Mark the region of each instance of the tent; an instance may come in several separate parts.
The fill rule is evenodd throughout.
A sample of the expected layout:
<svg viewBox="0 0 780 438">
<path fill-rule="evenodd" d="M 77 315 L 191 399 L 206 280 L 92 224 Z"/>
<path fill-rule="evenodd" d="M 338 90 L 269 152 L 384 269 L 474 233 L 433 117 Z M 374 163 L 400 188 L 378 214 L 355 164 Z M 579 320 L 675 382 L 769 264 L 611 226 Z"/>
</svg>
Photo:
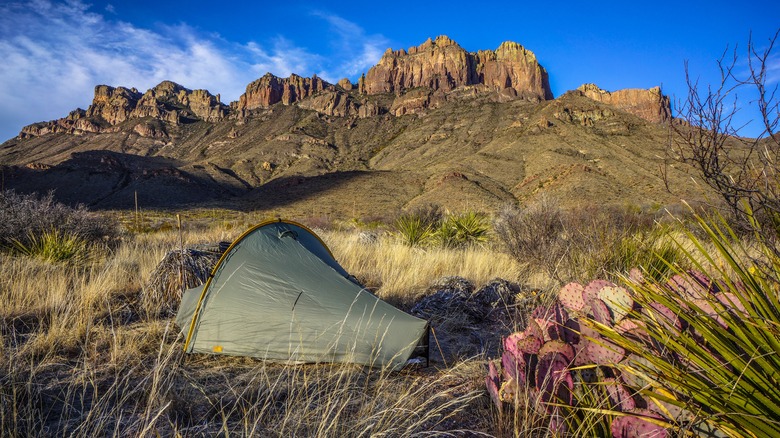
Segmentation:
<svg viewBox="0 0 780 438">
<path fill-rule="evenodd" d="M 347 362 L 400 369 L 416 349 L 424 349 L 427 355 L 428 325 L 426 321 L 409 315 L 376 297 L 355 281 L 337 262 L 327 247 L 316 234 L 301 224 L 283 220 L 273 220 L 254 226 L 234 241 L 219 260 L 206 283 L 185 292 L 175 321 L 185 336 L 184 352 L 249 356 L 281 362 Z"/>
</svg>

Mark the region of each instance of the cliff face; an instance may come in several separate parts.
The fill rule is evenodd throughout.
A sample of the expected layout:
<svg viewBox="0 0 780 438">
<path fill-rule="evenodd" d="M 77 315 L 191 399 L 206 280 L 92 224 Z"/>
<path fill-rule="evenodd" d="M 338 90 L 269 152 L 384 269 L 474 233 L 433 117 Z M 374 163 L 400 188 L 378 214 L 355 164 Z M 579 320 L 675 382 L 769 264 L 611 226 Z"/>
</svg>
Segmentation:
<svg viewBox="0 0 780 438">
<path fill-rule="evenodd" d="M 219 95 L 213 95 L 205 90 L 190 90 L 173 82 L 165 81 L 143 93 L 134 88 L 97 85 L 92 103 L 87 110 L 78 109 L 61 119 L 24 126 L 18 137 L 22 139 L 53 133 L 79 134 L 112 132 L 123 130 L 145 137 L 165 138 L 174 130 L 170 128 L 198 120 L 216 123 L 228 118 L 246 119 L 256 110 L 263 110 L 276 104 L 295 105 L 329 116 L 365 118 L 387 113 L 397 116 L 418 113 L 466 97 L 486 96 L 494 101 L 505 102 L 518 99 L 535 102 L 553 99 L 546 70 L 539 63 L 534 54 L 518 43 L 504 42 L 495 50 L 482 50 L 475 53 L 468 52 L 448 37 L 440 36 L 408 50 L 387 50 L 377 64 L 361 76 L 356 87 L 346 78 L 333 85 L 314 75 L 309 78 L 292 74 L 286 78 L 279 78 L 269 73 L 247 85 L 245 93 L 229 106 L 222 104 Z M 608 92 L 592 84 L 585 84 L 573 92 L 633 114 L 654 123 L 666 122 L 671 116 L 669 100 L 657 87 L 646 90 L 630 89 Z M 138 119 L 136 124 L 117 126 Z"/>
<path fill-rule="evenodd" d="M 304 99 L 326 89 L 335 90 L 334 86 L 322 80 L 315 75 L 310 78 L 306 78 L 293 74 L 286 78 L 280 78 L 268 73 L 259 79 L 247 85 L 245 93 L 241 95 L 239 101 L 231 106 L 243 115 L 250 110 L 261 108 L 267 108 L 272 105 L 280 102 L 285 105 L 289 105 Z"/>
<path fill-rule="evenodd" d="M 106 85 L 96 85 L 93 101 L 87 110 L 78 109 L 71 112 L 67 117 L 53 121 L 36 123 L 22 128 L 19 138 L 35 137 L 51 133 L 63 132 L 72 134 L 108 132 L 113 132 L 117 125 L 132 119 L 153 118 L 177 126 L 182 120 L 199 119 L 214 122 L 224 119 L 228 113 L 228 107 L 221 103 L 218 96 L 211 95 L 207 90 L 190 90 L 170 81 L 165 81 L 141 94 L 136 88 L 114 87 Z M 157 137 L 164 136 L 164 131 L 150 129 L 146 126 L 136 125 L 133 130 L 140 135 Z"/>
<path fill-rule="evenodd" d="M 425 87 L 435 91 L 449 92 L 458 87 L 470 85 L 484 85 L 488 90 L 497 91 L 511 89 L 513 95 L 538 100 L 544 100 L 552 98 L 546 71 L 538 63 L 533 53 L 525 49 L 517 43 L 505 42 L 495 51 L 486 50 L 475 53 L 467 52 L 455 42 L 446 36 L 439 36 L 407 51 L 402 49 L 397 51 L 387 50 L 377 65 L 371 68 L 361 79 L 359 85 L 360 92 L 366 94 L 393 93 L 400 94 L 408 90 L 419 87 Z"/>
<path fill-rule="evenodd" d="M 604 90 L 593 84 L 584 84 L 575 90 L 589 98 L 610 105 L 654 123 L 661 123 L 671 119 L 671 111 L 669 98 L 661 93 L 660 87 L 655 87 L 648 89 L 624 89 L 611 92 Z"/>
</svg>

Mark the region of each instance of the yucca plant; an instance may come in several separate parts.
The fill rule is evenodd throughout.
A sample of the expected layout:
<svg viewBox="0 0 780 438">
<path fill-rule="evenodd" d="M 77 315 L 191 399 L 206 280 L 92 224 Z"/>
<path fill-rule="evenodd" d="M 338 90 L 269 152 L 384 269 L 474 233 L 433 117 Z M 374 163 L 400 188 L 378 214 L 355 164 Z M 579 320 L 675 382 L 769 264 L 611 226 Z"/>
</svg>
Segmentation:
<svg viewBox="0 0 780 438">
<path fill-rule="evenodd" d="M 489 223 L 484 215 L 474 212 L 467 212 L 459 214 L 447 216 L 440 226 L 435 235 L 436 240 L 444 247 L 453 248 L 460 247 L 469 244 L 486 242 L 490 228 Z"/>
<path fill-rule="evenodd" d="M 431 224 L 422 217 L 412 214 L 400 216 L 395 223 L 395 227 L 402 242 L 409 246 L 419 246 L 424 244 L 431 240 L 435 233 L 434 224 Z"/>
<path fill-rule="evenodd" d="M 24 255 L 51 262 L 70 262 L 79 263 L 85 261 L 89 255 L 89 246 L 86 240 L 77 234 L 62 232 L 56 229 L 54 229 L 37 234 L 31 232 L 27 234 L 25 241 L 13 240 L 12 243 L 13 250 Z"/>
<path fill-rule="evenodd" d="M 750 246 L 738 237 L 721 216 L 710 218 L 695 217 L 706 238 L 702 240 L 689 231 L 686 236 L 695 248 L 688 252 L 678 240 L 678 247 L 698 271 L 679 271 L 669 283 L 625 279 L 633 291 L 637 305 L 628 313 L 641 329 L 641 336 L 632 336 L 603 324 L 594 323 L 596 330 L 636 359 L 619 369 L 625 375 L 631 375 L 644 384 L 641 392 L 661 402 L 682 427 L 719 436 L 746 437 L 780 436 L 780 259 L 774 249 L 758 232 Z M 708 272 L 709 278 L 699 272 Z"/>
</svg>

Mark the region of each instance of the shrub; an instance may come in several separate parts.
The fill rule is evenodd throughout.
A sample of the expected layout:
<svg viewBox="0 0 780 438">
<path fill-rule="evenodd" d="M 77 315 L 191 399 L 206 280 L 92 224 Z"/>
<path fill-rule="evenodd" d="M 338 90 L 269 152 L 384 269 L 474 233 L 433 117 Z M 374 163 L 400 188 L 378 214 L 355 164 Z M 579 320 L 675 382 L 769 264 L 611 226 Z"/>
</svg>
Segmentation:
<svg viewBox="0 0 780 438">
<path fill-rule="evenodd" d="M 658 222 L 655 215 L 633 210 L 613 208 L 586 208 L 564 211 L 554 200 L 544 198 L 523 208 L 507 207 L 500 212 L 495 222 L 495 230 L 506 251 L 519 262 L 531 268 L 540 269 L 561 284 L 573 280 L 584 281 L 591 278 L 600 277 L 615 279 L 637 265 L 647 266 L 652 277 L 659 278 L 669 275 L 668 265 L 662 260 L 685 263 L 683 253 L 670 243 L 667 237 L 669 228 Z"/>
<path fill-rule="evenodd" d="M 60 246 L 69 240 L 78 239 L 91 243 L 115 238 L 118 234 L 116 223 L 109 219 L 90 212 L 82 205 L 72 208 L 55 201 L 51 192 L 43 196 L 32 194 L 23 195 L 10 191 L 2 191 L 0 195 L 0 245 L 16 249 L 46 246 Z"/>
<path fill-rule="evenodd" d="M 419 208 L 411 212 L 402 214 L 395 222 L 395 227 L 403 243 L 409 246 L 420 246 L 429 243 L 433 238 L 442 221 L 442 214 L 438 206 L 432 205 Z"/>
<path fill-rule="evenodd" d="M 442 246 L 448 248 L 456 248 L 471 244 L 486 242 L 490 228 L 487 218 L 481 214 L 473 212 L 468 212 L 460 214 L 452 215 L 447 216 L 441 223 L 433 238 Z"/>
</svg>

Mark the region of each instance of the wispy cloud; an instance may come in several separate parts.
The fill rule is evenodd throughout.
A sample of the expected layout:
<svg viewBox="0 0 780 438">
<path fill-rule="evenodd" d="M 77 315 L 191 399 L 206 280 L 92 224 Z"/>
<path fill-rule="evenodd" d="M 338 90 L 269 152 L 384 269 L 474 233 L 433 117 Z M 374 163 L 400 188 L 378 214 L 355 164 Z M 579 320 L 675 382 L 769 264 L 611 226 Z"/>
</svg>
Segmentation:
<svg viewBox="0 0 780 438">
<path fill-rule="evenodd" d="M 389 41 L 383 36 L 379 34 L 367 34 L 363 28 L 337 15 L 317 10 L 313 15 L 323 19 L 329 24 L 332 30 L 338 37 L 334 44 L 338 45 L 339 49 L 351 55 L 345 60 L 335 72 L 343 77 L 353 77 L 365 71 L 377 63 L 383 53 L 389 46 Z"/>
<path fill-rule="evenodd" d="M 95 12 L 88 5 L 76 0 L 60 3 L 47 0 L 35 0 L 29 3 L 0 3 L 0 97 L 0 141 L 14 136 L 24 124 L 65 116 L 72 109 L 89 105 L 96 84 L 121 85 L 145 90 L 164 80 L 171 80 L 190 88 L 203 88 L 222 95 L 224 101 L 236 100 L 249 82 L 269 71 L 280 76 L 296 73 L 303 75 L 317 74 L 332 82 L 343 76 L 354 76 L 378 60 L 382 49 L 377 49 L 386 41 L 380 36 L 367 36 L 360 27 L 335 15 L 318 15 L 333 27 L 341 44 L 346 44 L 344 55 L 338 58 L 311 53 L 282 35 L 266 43 L 228 41 L 218 35 L 209 34 L 183 23 L 158 27 L 153 30 L 140 28 L 128 22 L 117 21 L 112 7 Z"/>
</svg>

